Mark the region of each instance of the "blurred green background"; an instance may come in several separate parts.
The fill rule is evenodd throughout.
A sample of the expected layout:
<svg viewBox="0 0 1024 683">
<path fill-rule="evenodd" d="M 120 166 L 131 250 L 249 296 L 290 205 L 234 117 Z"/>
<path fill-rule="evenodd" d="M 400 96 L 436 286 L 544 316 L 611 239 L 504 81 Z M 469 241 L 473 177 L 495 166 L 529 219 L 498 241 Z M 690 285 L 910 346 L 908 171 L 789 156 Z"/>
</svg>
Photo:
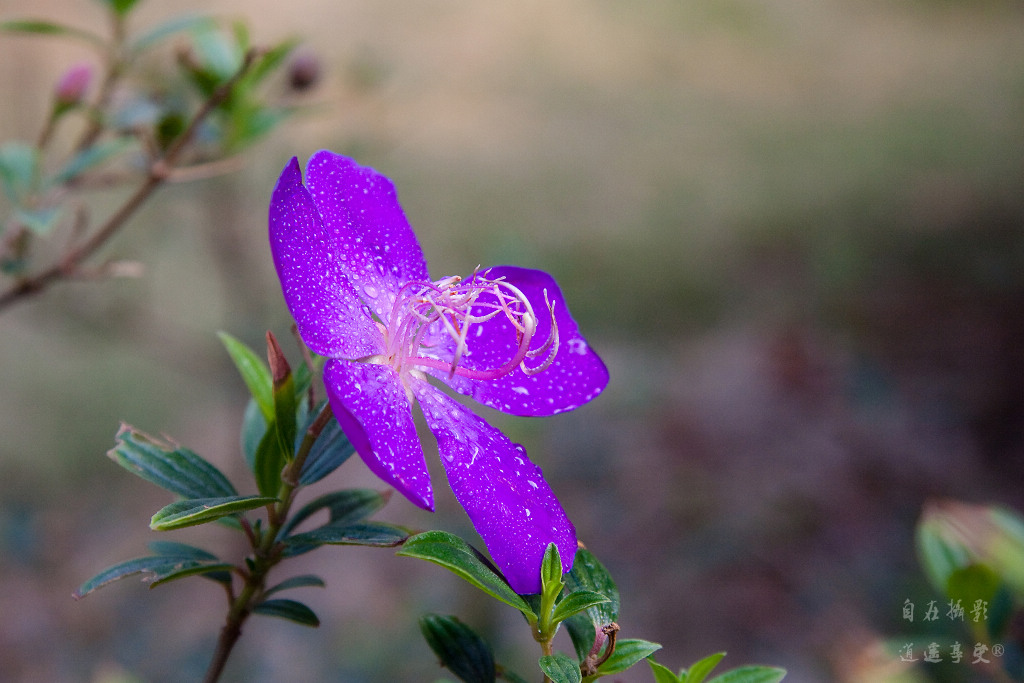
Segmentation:
<svg viewBox="0 0 1024 683">
<path fill-rule="evenodd" d="M 603 560 L 621 585 L 623 635 L 661 642 L 658 660 L 675 669 L 713 651 L 726 650 L 733 665 L 755 661 L 788 667 L 791 681 L 959 680 L 973 680 L 970 664 L 899 672 L 898 655 L 872 649 L 880 639 L 912 640 L 915 626 L 899 619 L 904 599 L 933 600 L 913 557 L 913 526 L 925 499 L 943 497 L 1024 506 L 1024 6 L 1014 0 L 799 0 L 472 2 L 455 0 L 149 2 L 132 19 L 140 27 L 188 10 L 248 19 L 257 43 L 299 36 L 324 70 L 310 107 L 245 155 L 243 168 L 229 177 L 165 188 L 102 254 L 143 263 L 143 278 L 63 285 L 0 316 L 0 681 L 184 681 L 200 679 L 223 617 L 222 594 L 212 583 L 190 580 L 154 590 L 127 580 L 76 604 L 69 596 L 81 581 L 113 562 L 145 553 L 148 516 L 171 499 L 104 458 L 121 419 L 151 433 L 167 433 L 238 477 L 244 473 L 236 438 L 246 393 L 214 333 L 223 329 L 257 346 L 267 328 L 286 338 L 289 323 L 266 246 L 266 208 L 273 181 L 289 157 L 330 147 L 391 176 L 436 277 L 505 262 L 550 270 L 560 282 L 579 324 L 610 367 L 613 382 L 601 398 L 576 413 L 538 421 L 490 415 L 541 464 L 588 547 Z M 285 565 L 281 576 L 313 571 L 327 577 L 328 589 L 303 593 L 325 623 L 314 631 L 273 619 L 252 619 L 224 681 L 433 681 L 443 675 L 414 625 L 423 612 L 453 613 L 502 642 L 501 660 L 535 679 L 535 649 L 519 616 L 493 607 L 443 570 L 378 549 L 324 549 Z M 54 81 L 68 64 L 93 55 L 54 39 L 4 36 L 0 38 L 0 139 L 35 139 Z M 99 4 L 82 0 L 1 0 L 0 19 L 39 16 L 103 30 Z M 382 517 L 413 526 L 473 533 L 432 461 L 439 501 L 433 517 L 396 497 Z M 362 464 L 351 460 L 324 485 L 378 485 Z M 212 548 L 228 538 L 226 531 L 199 529 L 169 535 Z M 643 664 L 617 680 L 650 681 Z M 118 199 L 98 197 L 97 221 Z"/>
</svg>

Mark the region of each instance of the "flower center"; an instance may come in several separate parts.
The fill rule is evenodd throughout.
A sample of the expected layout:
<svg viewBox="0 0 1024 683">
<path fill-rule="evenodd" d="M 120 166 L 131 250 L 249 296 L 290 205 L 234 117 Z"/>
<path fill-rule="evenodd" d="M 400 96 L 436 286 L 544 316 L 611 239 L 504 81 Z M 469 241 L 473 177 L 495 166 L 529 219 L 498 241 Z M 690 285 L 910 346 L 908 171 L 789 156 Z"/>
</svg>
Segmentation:
<svg viewBox="0 0 1024 683">
<path fill-rule="evenodd" d="M 518 367 L 530 376 L 548 368 L 557 354 L 559 339 L 553 304 L 544 290 L 544 302 L 550 321 L 550 330 L 543 344 L 534 350 L 530 348 L 538 329 L 538 318 L 529 300 L 522 291 L 502 278 L 488 278 L 476 271 L 471 278 L 464 279 L 456 275 L 431 282 L 416 281 L 407 283 L 399 289 L 389 317 L 382 326 L 385 339 L 385 354 L 377 359 L 394 367 L 401 374 L 419 368 L 432 368 L 447 372 L 450 378 L 456 375 L 477 380 L 491 380 L 507 375 Z M 491 330 L 476 327 L 502 315 L 511 326 L 494 327 L 514 336 L 514 351 L 507 361 L 494 367 L 473 368 L 462 366 L 463 357 L 469 353 L 468 341 L 472 329 L 474 339 Z M 540 362 L 531 366 L 526 363 L 541 358 Z"/>
</svg>

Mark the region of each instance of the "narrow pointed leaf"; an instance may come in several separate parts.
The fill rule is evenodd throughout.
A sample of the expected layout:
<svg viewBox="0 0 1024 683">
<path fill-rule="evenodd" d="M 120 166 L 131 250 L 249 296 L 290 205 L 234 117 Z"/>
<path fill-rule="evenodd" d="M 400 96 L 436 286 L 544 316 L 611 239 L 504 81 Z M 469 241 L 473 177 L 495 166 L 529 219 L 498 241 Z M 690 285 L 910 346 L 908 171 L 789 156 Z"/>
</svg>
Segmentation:
<svg viewBox="0 0 1024 683">
<path fill-rule="evenodd" d="M 151 541 L 147 545 L 152 552 L 159 556 L 182 558 L 191 559 L 201 561 L 217 561 L 218 559 L 216 555 L 200 548 L 179 542 L 169 541 Z"/>
<path fill-rule="evenodd" d="M 268 589 L 264 592 L 264 596 L 268 596 L 281 591 L 304 587 L 325 587 L 325 583 L 320 577 L 313 575 L 299 575 L 285 580 Z"/>
<path fill-rule="evenodd" d="M 617 640 L 614 654 L 598 668 L 598 676 L 604 676 L 619 673 L 628 669 L 638 662 L 662 648 L 660 644 L 638 639 Z"/>
<path fill-rule="evenodd" d="M 648 663 L 652 671 L 656 683 L 688 683 L 688 679 L 686 676 L 685 670 L 679 675 L 674 674 L 671 670 L 652 659 L 648 658 Z"/>
<path fill-rule="evenodd" d="M 563 567 L 557 546 L 553 541 L 548 545 L 542 558 L 541 573 L 541 594 L 546 598 L 545 604 L 552 605 L 565 587 L 563 579 Z"/>
<path fill-rule="evenodd" d="M 214 19 L 206 16 L 186 15 L 176 17 L 160 23 L 141 34 L 132 41 L 129 49 L 133 52 L 137 53 L 145 51 L 167 38 L 179 32 L 198 29 L 204 27 L 215 27 Z"/>
<path fill-rule="evenodd" d="M 726 653 L 720 652 L 708 656 L 694 663 L 687 671 L 686 683 L 702 683 L 724 657 Z"/>
<path fill-rule="evenodd" d="M 171 558 L 177 558 L 223 566 L 223 562 L 214 554 L 202 549 L 187 544 L 170 541 L 151 541 L 147 545 L 156 555 Z M 232 581 L 231 571 L 232 567 L 229 565 L 225 568 L 202 572 L 203 577 L 224 584 L 230 585 Z"/>
<path fill-rule="evenodd" d="M 409 538 L 398 552 L 400 556 L 413 557 L 429 561 L 446 568 L 494 598 L 520 610 L 526 617 L 536 619 L 534 612 L 520 596 L 515 593 L 503 578 L 481 560 L 481 554 L 460 538 L 450 533 L 439 531 L 428 531 Z"/>
<path fill-rule="evenodd" d="M 563 653 L 557 653 L 553 655 L 545 655 L 540 658 L 539 663 L 541 669 L 547 677 L 551 679 L 552 683 L 579 683 L 583 680 L 578 663 Z"/>
<path fill-rule="evenodd" d="M 105 47 L 106 41 L 98 35 L 84 30 L 45 20 L 25 19 L 27 20 L 13 20 L 0 22 L 0 31 L 46 35 L 59 35 L 73 37 L 86 40 L 98 46 Z"/>
<path fill-rule="evenodd" d="M 609 602 L 610 599 L 602 594 L 591 591 L 579 590 L 568 594 L 556 604 L 552 617 L 552 622 L 556 623 L 560 623 L 568 618 L 594 606 Z"/>
<path fill-rule="evenodd" d="M 42 207 L 30 209 L 18 209 L 14 211 L 13 215 L 16 222 L 19 223 L 36 235 L 45 236 L 49 234 L 59 221 L 62 215 L 61 207 L 57 206 L 50 207 Z"/>
<path fill-rule="evenodd" d="M 150 526 L 153 530 L 164 531 L 206 523 L 222 517 L 278 502 L 276 498 L 267 496 L 231 496 L 227 497 L 188 499 L 175 502 L 163 508 L 153 515 Z"/>
<path fill-rule="evenodd" d="M 464 683 L 493 683 L 496 679 L 496 670 L 493 652 L 488 643 L 470 628 L 453 616 L 426 615 L 419 620 L 421 631 L 428 644 L 440 660 L 442 666 L 446 667 Z"/>
<path fill-rule="evenodd" d="M 577 552 L 573 568 L 565 577 L 566 586 L 570 591 L 585 590 L 599 593 L 609 598 L 609 602 L 592 605 L 585 612 L 571 617 L 564 622 L 569 633 L 578 657 L 582 660 L 589 652 L 593 644 L 598 629 L 617 620 L 619 612 L 619 592 L 613 580 L 605 568 L 589 550 L 581 547 Z"/>
<path fill-rule="evenodd" d="M 38 160 L 37 150 L 30 144 L 17 141 L 8 141 L 0 145 L 0 186 L 11 202 L 18 204 L 31 188 Z"/>
<path fill-rule="evenodd" d="M 282 528 L 279 537 L 286 537 L 294 529 L 313 515 L 324 510 L 329 513 L 328 524 L 349 524 L 367 519 L 385 505 L 390 497 L 390 492 L 381 492 L 371 489 L 346 489 L 322 495 L 308 503 L 293 514 Z"/>
<path fill-rule="evenodd" d="M 228 571 L 232 569 L 232 564 L 213 561 L 204 561 L 158 555 L 133 559 L 111 566 L 83 583 L 73 594 L 74 599 L 80 599 L 91 592 L 112 582 L 136 574 L 143 574 L 143 580 L 152 587 L 179 578 L 192 575 Z"/>
<path fill-rule="evenodd" d="M 394 547 L 399 545 L 409 537 L 408 531 L 397 526 L 380 522 L 362 522 L 346 525 L 326 525 L 310 531 L 289 536 L 284 542 L 285 547 L 284 556 L 294 556 L 308 552 L 322 545 L 357 545 L 377 547 Z"/>
<path fill-rule="evenodd" d="M 331 419 L 324 428 L 307 456 L 302 468 L 299 479 L 300 484 L 309 485 L 321 480 L 340 466 L 354 453 L 355 449 L 342 430 L 337 420 Z M 310 417 L 310 424 L 315 420 L 320 411 L 316 409 Z M 298 435 L 302 439 L 309 425 L 305 425 L 303 432 Z"/>
<path fill-rule="evenodd" d="M 246 76 L 246 83 L 252 86 L 259 83 L 281 66 L 287 57 L 300 42 L 295 39 L 290 39 L 268 49 L 254 65 L 251 70 Z"/>
<path fill-rule="evenodd" d="M 46 181 L 45 187 L 58 186 L 68 182 L 131 147 L 135 144 L 133 140 L 126 138 L 118 138 L 97 143 L 76 154 L 60 171 Z"/>
<path fill-rule="evenodd" d="M 275 337 L 268 331 L 267 336 L 267 351 L 272 381 L 272 395 L 274 407 L 274 420 L 278 438 L 279 447 L 285 459 L 290 462 L 294 456 L 297 430 L 296 415 L 298 404 L 295 388 L 295 382 L 289 365 Z"/>
<path fill-rule="evenodd" d="M 215 75 L 221 82 L 225 81 L 237 72 L 241 65 L 243 56 L 237 43 L 215 27 L 200 26 L 192 31 L 192 45 L 196 58 L 203 69 Z"/>
<path fill-rule="evenodd" d="M 252 613 L 283 618 L 305 626 L 316 627 L 320 625 L 319 619 L 309 607 L 297 601 L 285 599 L 266 600 L 252 608 Z"/>
<path fill-rule="evenodd" d="M 238 494 L 232 484 L 218 469 L 198 455 L 188 449 L 162 443 L 123 423 L 116 437 L 117 443 L 107 455 L 127 470 L 148 481 L 185 498 L 207 498 L 232 496 Z"/>
<path fill-rule="evenodd" d="M 259 355 L 243 343 L 226 332 L 219 332 L 218 335 L 243 379 L 267 423 L 273 422 L 274 410 L 272 380 L 269 368 Z"/>
<path fill-rule="evenodd" d="M 103 0 L 116 14 L 123 16 L 132 10 L 139 0 Z"/>
<path fill-rule="evenodd" d="M 253 473 L 260 493 L 268 496 L 273 495 L 279 491 L 281 484 L 281 474 L 287 462 L 286 455 L 282 450 L 276 423 L 272 420 L 268 425 L 267 429 L 256 450 L 253 465 Z"/>
<path fill-rule="evenodd" d="M 786 674 L 786 670 L 779 668 L 753 665 L 741 667 L 732 670 L 710 680 L 709 683 L 777 683 L 782 680 Z"/>
<path fill-rule="evenodd" d="M 267 433 L 268 425 L 258 404 L 254 399 L 250 399 L 247 404 L 243 418 L 242 428 L 240 434 L 240 443 L 243 454 L 250 470 L 255 471 L 255 464 L 257 449 Z"/>
</svg>

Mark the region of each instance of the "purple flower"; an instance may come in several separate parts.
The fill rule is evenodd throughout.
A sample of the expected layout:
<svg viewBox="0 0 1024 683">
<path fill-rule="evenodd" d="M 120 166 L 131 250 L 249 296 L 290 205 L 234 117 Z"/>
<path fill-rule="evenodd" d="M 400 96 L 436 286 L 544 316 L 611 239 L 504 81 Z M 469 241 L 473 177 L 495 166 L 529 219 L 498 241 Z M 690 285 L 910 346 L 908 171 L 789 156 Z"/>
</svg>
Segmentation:
<svg viewBox="0 0 1024 683">
<path fill-rule="evenodd" d="M 556 543 L 567 571 L 577 548 L 575 530 L 538 468 L 519 445 L 428 381 L 429 376 L 491 408 L 514 415 L 545 416 L 573 409 L 597 396 L 608 383 L 607 369 L 580 334 L 552 277 L 541 271 L 505 266 L 479 270 L 468 277 L 430 278 L 421 248 L 401 209 L 392 182 L 375 171 L 328 151 L 319 151 L 308 161 L 305 186 L 297 159 L 287 164 L 273 193 L 269 211 L 270 243 L 285 298 L 305 342 L 314 352 L 328 357 L 323 378 L 334 415 L 369 468 L 416 504 L 432 511 L 433 495 L 423 453 L 414 425 L 412 407 L 417 401 L 437 442 L 451 488 L 514 590 L 520 593 L 538 593 L 540 561 L 549 542 Z"/>
</svg>

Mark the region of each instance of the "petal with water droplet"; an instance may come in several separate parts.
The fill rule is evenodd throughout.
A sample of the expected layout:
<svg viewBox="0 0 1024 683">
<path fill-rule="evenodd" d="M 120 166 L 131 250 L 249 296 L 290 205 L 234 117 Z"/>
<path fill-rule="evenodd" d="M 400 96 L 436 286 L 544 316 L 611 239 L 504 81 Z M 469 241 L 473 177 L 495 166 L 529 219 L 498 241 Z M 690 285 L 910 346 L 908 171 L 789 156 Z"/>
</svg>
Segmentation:
<svg viewBox="0 0 1024 683">
<path fill-rule="evenodd" d="M 427 382 L 415 381 L 413 388 L 431 430 L 436 437 L 451 488 L 469 516 L 495 562 L 516 592 L 522 594 L 539 592 L 541 560 L 549 543 L 556 542 L 566 571 L 570 571 L 577 546 L 575 529 L 544 478 L 540 468 L 529 460 L 523 447 L 510 441 L 507 436 Z"/>
</svg>

